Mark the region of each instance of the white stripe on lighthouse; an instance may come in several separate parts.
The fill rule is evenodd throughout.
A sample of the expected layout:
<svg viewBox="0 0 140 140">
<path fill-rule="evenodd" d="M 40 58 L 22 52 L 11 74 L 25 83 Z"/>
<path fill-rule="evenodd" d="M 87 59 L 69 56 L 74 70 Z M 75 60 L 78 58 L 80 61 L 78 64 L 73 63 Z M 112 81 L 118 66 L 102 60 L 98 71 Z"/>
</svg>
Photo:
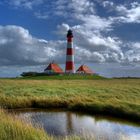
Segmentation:
<svg viewBox="0 0 140 140">
<path fill-rule="evenodd" d="M 66 61 L 70 61 L 74 62 L 74 55 L 67 55 L 66 57 Z"/>
<path fill-rule="evenodd" d="M 67 44 L 67 48 L 73 48 L 73 43 L 72 42 L 68 42 Z"/>
</svg>

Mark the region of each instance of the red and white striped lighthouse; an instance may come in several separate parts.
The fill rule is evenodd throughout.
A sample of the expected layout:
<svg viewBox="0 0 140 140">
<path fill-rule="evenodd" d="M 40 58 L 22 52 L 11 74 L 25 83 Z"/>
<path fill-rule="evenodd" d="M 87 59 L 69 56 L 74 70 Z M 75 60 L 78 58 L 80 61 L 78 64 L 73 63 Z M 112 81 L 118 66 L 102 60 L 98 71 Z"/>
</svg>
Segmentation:
<svg viewBox="0 0 140 140">
<path fill-rule="evenodd" d="M 65 72 L 67 73 L 71 73 L 69 74 L 75 73 L 74 59 L 74 55 L 73 42 L 73 35 L 72 30 L 68 30 L 67 37 L 67 46 L 66 59 L 66 63 Z"/>
</svg>

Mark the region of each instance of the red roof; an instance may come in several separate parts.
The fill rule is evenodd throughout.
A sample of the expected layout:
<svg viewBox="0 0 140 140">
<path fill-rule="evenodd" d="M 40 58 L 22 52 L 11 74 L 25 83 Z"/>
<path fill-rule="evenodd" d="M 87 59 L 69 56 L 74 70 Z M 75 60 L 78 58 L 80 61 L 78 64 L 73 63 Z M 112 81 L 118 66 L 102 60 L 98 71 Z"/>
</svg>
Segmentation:
<svg viewBox="0 0 140 140">
<path fill-rule="evenodd" d="M 50 63 L 44 71 L 48 72 L 47 71 L 49 72 L 58 73 L 63 73 L 63 71 L 59 65 L 55 63 Z"/>
<path fill-rule="evenodd" d="M 81 65 L 76 72 L 79 73 L 94 74 L 92 73 L 94 73 L 89 67 L 85 65 Z"/>
</svg>

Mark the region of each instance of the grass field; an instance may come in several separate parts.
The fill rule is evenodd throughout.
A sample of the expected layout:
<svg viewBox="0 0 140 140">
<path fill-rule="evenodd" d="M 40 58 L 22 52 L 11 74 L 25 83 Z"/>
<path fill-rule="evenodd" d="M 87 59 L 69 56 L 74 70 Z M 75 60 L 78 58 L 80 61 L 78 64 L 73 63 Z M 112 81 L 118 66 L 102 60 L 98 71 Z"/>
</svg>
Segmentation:
<svg viewBox="0 0 140 140">
<path fill-rule="evenodd" d="M 74 110 L 83 111 L 90 113 L 98 113 L 110 115 L 123 118 L 131 119 L 136 121 L 140 119 L 140 79 L 112 79 L 90 80 L 35 80 L 13 79 L 0 79 L 0 106 L 3 108 L 51 108 L 49 107 L 58 108 L 65 108 L 70 110 Z"/>
<path fill-rule="evenodd" d="M 64 108 L 70 110 L 74 110 L 81 111 L 89 113 L 97 113 L 115 116 L 117 117 L 129 119 L 139 122 L 140 118 L 140 79 L 107 79 L 89 80 L 90 79 L 84 80 L 75 80 L 77 79 L 70 80 L 66 80 L 62 79 L 56 80 L 55 79 L 45 80 L 48 78 L 37 77 L 39 78 L 25 79 L 0 79 L 0 106 L 3 108 L 7 108 L 11 109 L 18 108 Z M 37 140 L 50 140 L 55 138 L 47 136 L 43 130 L 33 128 L 30 124 L 26 124 L 12 117 L 0 110 L 0 139 L 3 140 Z M 65 139 L 69 140 L 75 140 L 81 138 L 75 137 L 67 138 Z"/>
</svg>

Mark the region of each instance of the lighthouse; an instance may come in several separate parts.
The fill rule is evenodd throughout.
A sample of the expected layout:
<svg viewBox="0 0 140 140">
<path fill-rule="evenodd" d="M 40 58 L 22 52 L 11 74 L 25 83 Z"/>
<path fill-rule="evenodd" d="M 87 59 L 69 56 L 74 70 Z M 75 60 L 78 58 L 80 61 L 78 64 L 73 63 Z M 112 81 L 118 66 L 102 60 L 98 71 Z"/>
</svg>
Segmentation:
<svg viewBox="0 0 140 140">
<path fill-rule="evenodd" d="M 73 42 L 73 35 L 72 30 L 68 30 L 67 37 L 67 43 L 66 58 L 66 63 L 65 72 L 71 74 L 75 73 L 74 59 L 74 55 Z"/>
</svg>

